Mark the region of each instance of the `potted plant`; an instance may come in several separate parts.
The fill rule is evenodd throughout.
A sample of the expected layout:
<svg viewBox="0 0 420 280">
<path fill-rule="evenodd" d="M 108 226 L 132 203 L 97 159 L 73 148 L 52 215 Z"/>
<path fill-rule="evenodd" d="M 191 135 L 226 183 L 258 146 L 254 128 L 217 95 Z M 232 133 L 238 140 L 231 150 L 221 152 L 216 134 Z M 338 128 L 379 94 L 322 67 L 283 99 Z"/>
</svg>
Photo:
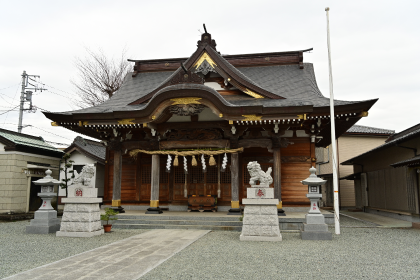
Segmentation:
<svg viewBox="0 0 420 280">
<path fill-rule="evenodd" d="M 105 214 L 101 214 L 101 220 L 106 221 L 106 224 L 103 225 L 105 233 L 106 232 L 110 232 L 111 230 L 112 224 L 109 224 L 110 219 L 111 220 L 115 220 L 119 219 L 115 216 L 119 213 L 118 212 L 110 208 L 105 208 Z"/>
</svg>

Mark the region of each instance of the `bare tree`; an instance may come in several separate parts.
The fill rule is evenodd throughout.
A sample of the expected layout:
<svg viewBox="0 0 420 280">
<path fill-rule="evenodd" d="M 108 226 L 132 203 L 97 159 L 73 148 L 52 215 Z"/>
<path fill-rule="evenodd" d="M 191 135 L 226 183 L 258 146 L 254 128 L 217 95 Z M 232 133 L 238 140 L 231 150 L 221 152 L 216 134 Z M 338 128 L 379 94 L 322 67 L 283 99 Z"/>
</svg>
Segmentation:
<svg viewBox="0 0 420 280">
<path fill-rule="evenodd" d="M 71 80 L 72 84 L 76 87 L 79 99 L 74 101 L 74 105 L 81 108 L 91 107 L 99 104 L 111 98 L 116 91 L 120 88 L 124 79 L 130 68 L 130 64 L 125 58 L 125 50 L 122 54 L 120 60 L 116 61 L 107 57 L 102 51 L 96 52 L 86 49 L 87 53 L 86 57 L 82 59 L 78 57 L 75 60 L 75 65 L 78 71 L 79 81 Z"/>
</svg>

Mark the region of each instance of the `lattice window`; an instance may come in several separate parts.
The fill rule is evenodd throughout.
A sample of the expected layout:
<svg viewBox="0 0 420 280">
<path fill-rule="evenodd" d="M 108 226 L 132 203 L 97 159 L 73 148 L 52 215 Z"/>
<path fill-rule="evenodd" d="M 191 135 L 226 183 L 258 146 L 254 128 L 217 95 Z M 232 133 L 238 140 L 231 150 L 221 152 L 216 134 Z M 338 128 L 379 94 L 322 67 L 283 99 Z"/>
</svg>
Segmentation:
<svg viewBox="0 0 420 280">
<path fill-rule="evenodd" d="M 189 182 L 195 184 L 199 184 L 204 183 L 204 172 L 203 174 L 201 165 L 197 165 L 199 166 L 193 166 L 189 167 Z"/>
<path fill-rule="evenodd" d="M 185 175 L 184 171 L 183 166 L 176 166 L 178 167 L 173 167 L 174 177 L 174 183 L 180 184 L 180 183 L 184 184 L 185 182 Z"/>
<path fill-rule="evenodd" d="M 151 165 L 142 165 L 141 168 L 141 175 L 142 173 L 141 182 L 143 184 L 151 184 Z"/>
<path fill-rule="evenodd" d="M 220 179 L 222 184 L 230 184 L 231 182 L 231 173 L 230 164 L 227 164 L 226 170 L 225 172 L 221 172 L 220 174 L 221 178 Z"/>
<path fill-rule="evenodd" d="M 206 178 L 206 182 L 212 184 L 217 184 L 218 182 L 218 168 L 215 166 L 208 166 L 207 169 Z"/>
<path fill-rule="evenodd" d="M 160 166 L 159 183 L 162 184 L 167 184 L 169 180 L 168 181 L 169 173 L 166 172 L 166 165 L 162 165 Z"/>
</svg>

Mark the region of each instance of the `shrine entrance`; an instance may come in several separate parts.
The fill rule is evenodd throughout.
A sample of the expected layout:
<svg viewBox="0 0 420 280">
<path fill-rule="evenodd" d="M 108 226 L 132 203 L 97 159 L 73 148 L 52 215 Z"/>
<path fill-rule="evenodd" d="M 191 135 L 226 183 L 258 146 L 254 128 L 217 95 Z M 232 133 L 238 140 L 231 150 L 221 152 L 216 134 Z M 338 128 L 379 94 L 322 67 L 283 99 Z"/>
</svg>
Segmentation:
<svg viewBox="0 0 420 280">
<path fill-rule="evenodd" d="M 190 161 L 188 164 L 188 172 L 186 175 L 183 164 L 180 160 L 179 166 L 173 168 L 172 172 L 174 173 L 173 178 L 173 201 L 187 201 L 187 197 L 191 195 L 197 195 L 201 196 L 206 195 L 210 195 L 218 197 L 218 201 L 225 201 L 230 202 L 231 196 L 231 178 L 230 165 L 228 164 L 225 172 L 221 172 L 220 167 L 220 161 L 219 156 L 215 156 L 218 163 L 216 166 L 210 166 L 206 165 L 206 172 L 204 172 L 201 163 L 197 163 L 197 166 L 192 166 Z"/>
</svg>

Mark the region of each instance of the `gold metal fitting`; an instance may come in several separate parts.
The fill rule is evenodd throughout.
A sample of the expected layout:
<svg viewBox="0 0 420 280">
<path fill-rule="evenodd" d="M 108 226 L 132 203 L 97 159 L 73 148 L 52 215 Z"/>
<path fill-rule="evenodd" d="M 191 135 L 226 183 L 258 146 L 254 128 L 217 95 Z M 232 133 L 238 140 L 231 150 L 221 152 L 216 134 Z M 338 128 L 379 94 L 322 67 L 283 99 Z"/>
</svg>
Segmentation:
<svg viewBox="0 0 420 280">
<path fill-rule="evenodd" d="M 231 201 L 231 208 L 237 208 L 235 209 L 240 208 L 239 203 L 239 201 Z"/>
<path fill-rule="evenodd" d="M 150 207 L 156 208 L 159 207 L 159 200 L 150 200 Z"/>
<path fill-rule="evenodd" d="M 112 200 L 112 207 L 120 207 L 121 205 L 121 200 Z"/>
</svg>

